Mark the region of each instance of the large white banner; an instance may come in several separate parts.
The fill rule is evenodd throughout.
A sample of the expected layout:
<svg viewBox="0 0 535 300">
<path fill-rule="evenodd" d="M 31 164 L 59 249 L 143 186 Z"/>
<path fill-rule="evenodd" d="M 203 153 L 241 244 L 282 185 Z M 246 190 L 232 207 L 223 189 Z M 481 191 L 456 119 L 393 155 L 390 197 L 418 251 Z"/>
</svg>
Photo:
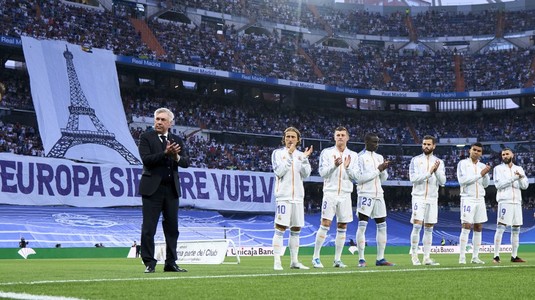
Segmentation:
<svg viewBox="0 0 535 300">
<path fill-rule="evenodd" d="M 129 165 L 77 163 L 70 160 L 16 155 L 8 153 L 0 153 L 0 203 L 19 205 L 64 205 L 84 207 L 141 206 L 141 198 L 138 191 L 142 170 L 140 165 Z M 179 169 L 182 196 L 179 205 L 211 210 L 257 212 L 275 212 L 274 190 L 275 176 L 271 173 L 192 168 Z"/>
<path fill-rule="evenodd" d="M 108 162 L 130 164 L 140 164 L 139 154 L 135 143 L 129 131 L 120 94 L 114 54 L 110 50 L 94 49 L 84 51 L 81 46 L 70 44 L 64 41 L 40 40 L 23 36 L 22 41 L 24 54 L 30 76 L 31 92 L 36 113 L 41 137 L 46 155 L 50 157 L 65 158 L 91 162 Z"/>
</svg>

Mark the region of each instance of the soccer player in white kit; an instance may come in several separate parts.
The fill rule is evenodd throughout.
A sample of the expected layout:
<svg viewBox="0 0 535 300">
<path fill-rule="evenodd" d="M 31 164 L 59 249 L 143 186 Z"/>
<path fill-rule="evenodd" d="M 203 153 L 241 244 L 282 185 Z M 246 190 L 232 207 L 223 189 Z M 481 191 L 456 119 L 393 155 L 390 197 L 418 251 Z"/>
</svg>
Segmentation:
<svg viewBox="0 0 535 300">
<path fill-rule="evenodd" d="M 438 194 L 439 186 L 444 186 L 446 179 L 444 162 L 432 154 L 436 146 L 436 138 L 429 135 L 423 136 L 422 147 L 423 153 L 412 158 L 409 168 L 409 176 L 410 180 L 413 185 L 412 192 L 412 212 L 410 221 L 413 225 L 411 236 L 411 256 L 413 265 L 421 265 L 417 252 L 420 239 L 420 231 L 424 225 L 424 232 L 422 241 L 423 245 L 423 261 L 425 265 L 440 265 L 430 258 L 430 251 L 432 243 L 433 233 L 433 228 L 438 219 Z"/>
<path fill-rule="evenodd" d="M 304 152 L 297 150 L 297 146 L 301 140 L 301 134 L 295 127 L 288 127 L 284 132 L 283 141 L 284 147 L 274 150 L 272 154 L 272 164 L 273 170 L 276 176 L 275 195 L 276 200 L 275 227 L 272 243 L 274 254 L 274 270 L 283 270 L 281 261 L 284 232 L 290 227 L 290 233 L 289 244 L 291 261 L 290 268 L 295 269 L 310 269 L 298 261 L 299 241 L 301 228 L 304 226 L 304 189 L 303 180 L 311 175 L 311 166 L 308 159 L 313 150 L 312 146 L 306 148 Z"/>
<path fill-rule="evenodd" d="M 364 254 L 366 241 L 365 240 L 365 233 L 369 218 L 375 219 L 376 225 L 377 257 L 376 262 L 376 266 L 394 266 L 394 264 L 387 261 L 384 257 L 387 239 L 387 229 L 386 218 L 387 214 L 383 190 L 381 184 L 388 179 L 388 174 L 387 169 L 389 166 L 389 161 L 385 161 L 382 155 L 376 153 L 379 143 L 379 139 L 376 134 L 368 133 L 365 137 L 365 150 L 361 151 L 358 155 L 357 192 L 358 196 L 357 203 L 357 210 L 359 222 L 356 236 L 359 255 L 358 267 L 366 267 L 366 263 Z"/>
<path fill-rule="evenodd" d="M 466 247 L 469 235 L 473 224 L 473 238 L 472 236 L 473 252 L 471 262 L 475 264 L 485 264 L 479 257 L 479 248 L 481 244 L 483 223 L 487 221 L 487 213 L 484 199 L 485 193 L 485 189 L 489 184 L 490 181 L 489 174 L 491 167 L 480 162 L 483 151 L 483 145 L 477 142 L 471 145 L 469 152 L 469 157 L 460 161 L 457 166 L 457 177 L 460 187 L 461 207 L 460 205 L 462 229 L 459 239 L 460 253 L 459 264 L 466 264 Z"/>
<path fill-rule="evenodd" d="M 511 149 L 505 147 L 501 152 L 502 161 L 503 163 L 495 167 L 493 171 L 493 179 L 497 190 L 496 199 L 498 203 L 497 218 L 497 229 L 494 238 L 494 263 L 500 263 L 500 259 L 499 252 L 503 234 L 507 226 L 511 226 L 511 235 L 512 253 L 511 262 L 519 263 L 526 262 L 518 256 L 520 227 L 523 223 L 522 206 L 522 200 L 521 189 L 524 190 L 528 188 L 529 182 L 523 168 L 513 163 L 514 155 Z"/>
<path fill-rule="evenodd" d="M 347 224 L 353 221 L 353 213 L 351 199 L 351 194 L 353 191 L 357 173 L 358 159 L 357 153 L 347 148 L 347 143 L 349 139 L 349 131 L 344 127 L 340 126 L 335 129 L 334 134 L 335 146 L 324 149 L 321 153 L 319 163 L 319 174 L 324 179 L 323 188 L 323 195 L 321 219 L 321 224 L 316 236 L 314 251 L 312 262 L 314 268 L 324 268 L 320 260 L 320 252 L 333 219 L 336 214 L 337 221 L 337 230 L 335 240 L 335 251 L 333 267 L 344 268 L 348 267 L 341 260 L 341 256 L 346 238 Z"/>
</svg>

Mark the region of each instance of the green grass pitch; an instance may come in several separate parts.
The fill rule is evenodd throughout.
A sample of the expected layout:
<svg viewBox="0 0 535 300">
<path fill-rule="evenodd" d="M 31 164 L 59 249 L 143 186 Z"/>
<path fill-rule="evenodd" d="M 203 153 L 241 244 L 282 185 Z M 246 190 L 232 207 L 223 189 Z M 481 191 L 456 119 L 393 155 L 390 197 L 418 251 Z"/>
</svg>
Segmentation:
<svg viewBox="0 0 535 300">
<path fill-rule="evenodd" d="M 182 265 L 188 269 L 189 273 L 163 273 L 163 266 L 159 265 L 154 274 L 143 274 L 144 268 L 139 259 L 98 258 L 84 259 L 0 259 L 0 298 L 35 299 L 141 299 L 304 299 L 330 298 L 335 299 L 407 299 L 411 298 L 446 299 L 531 299 L 535 293 L 535 252 L 519 253 L 528 263 L 510 263 L 508 254 L 502 254 L 502 264 L 494 265 L 490 254 L 480 254 L 486 265 L 458 265 L 458 255 L 433 255 L 440 266 L 412 266 L 409 254 L 387 254 L 386 258 L 397 264 L 393 267 L 376 267 L 374 263 L 375 255 L 367 254 L 368 268 L 356 268 L 356 256 L 345 255 L 341 258 L 349 268 L 339 269 L 331 267 L 332 255 L 321 256 L 325 269 L 290 270 L 288 256 L 283 257 L 284 271 L 274 271 L 272 257 L 241 257 L 241 264 L 201 265 Z M 311 267 L 311 255 L 301 255 L 300 259 L 306 265 Z M 236 261 L 230 257 L 225 261 Z"/>
</svg>

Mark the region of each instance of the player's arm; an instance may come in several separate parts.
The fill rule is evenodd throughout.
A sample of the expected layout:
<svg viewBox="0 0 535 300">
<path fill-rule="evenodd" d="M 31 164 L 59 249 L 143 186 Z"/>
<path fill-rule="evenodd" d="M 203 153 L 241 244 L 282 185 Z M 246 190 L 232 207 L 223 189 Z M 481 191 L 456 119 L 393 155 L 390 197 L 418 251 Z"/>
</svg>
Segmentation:
<svg viewBox="0 0 535 300">
<path fill-rule="evenodd" d="M 496 189 L 499 190 L 512 186 L 513 181 L 515 181 L 514 177 L 505 176 L 504 177 L 503 172 L 499 172 L 500 168 L 501 167 L 496 167 L 493 171 L 493 178 Z"/>
<path fill-rule="evenodd" d="M 518 180 L 519 186 L 520 189 L 525 190 L 527 189 L 529 185 L 529 181 L 522 167 L 520 167 L 519 166 L 518 171 L 520 175 Z"/>
<path fill-rule="evenodd" d="M 437 179 L 437 183 L 441 186 L 444 186 L 447 180 L 445 172 L 445 168 L 444 161 L 440 160 L 438 160 L 440 163 L 437 169 L 434 173 Z"/>
<path fill-rule="evenodd" d="M 463 161 L 459 162 L 457 168 L 457 177 L 458 181 L 461 186 L 466 186 L 474 183 L 481 178 L 482 178 L 480 174 L 472 174 L 468 172 L 467 171 L 466 169 L 467 167 L 464 159 Z"/>
<path fill-rule="evenodd" d="M 276 176 L 280 178 L 281 178 L 290 170 L 292 163 L 292 157 L 288 152 L 284 150 L 278 149 L 279 150 L 275 150 L 272 154 L 272 164 L 273 170 Z M 283 157 L 285 152 L 288 156 L 288 158 L 284 159 Z"/>
<path fill-rule="evenodd" d="M 329 151 L 323 150 L 320 155 L 319 166 L 319 173 L 322 178 L 328 178 L 337 168 L 337 167 L 334 162 L 334 160 Z"/>
<path fill-rule="evenodd" d="M 489 171 L 482 176 L 482 182 L 481 182 L 484 188 L 487 188 L 489 186 L 490 182 L 490 171 Z M 489 164 L 488 166 L 487 164 L 484 169 L 486 168 L 490 168 Z"/>
<path fill-rule="evenodd" d="M 302 179 L 304 179 L 310 176 L 311 172 L 311 166 L 309 161 L 308 156 L 302 155 L 303 158 L 301 166 L 300 174 Z"/>
<path fill-rule="evenodd" d="M 166 156 L 164 152 L 160 150 L 161 148 L 153 153 L 151 150 L 151 145 L 147 134 L 143 134 L 140 136 L 139 147 L 139 153 L 144 166 L 149 168 L 153 168 L 161 165 L 166 162 Z"/>
<path fill-rule="evenodd" d="M 388 170 L 389 164 L 392 162 L 388 161 L 385 162 L 383 157 L 381 155 L 380 158 L 381 165 L 383 165 L 385 166 L 383 170 L 379 172 L 379 178 L 381 182 L 384 182 L 388 179 L 389 175 Z"/>
<path fill-rule="evenodd" d="M 417 158 L 413 157 L 411 160 L 409 167 L 409 179 L 411 183 L 415 184 L 422 183 L 432 175 L 428 172 L 421 172 L 417 166 Z"/>
<path fill-rule="evenodd" d="M 385 182 L 388 178 L 389 176 L 388 169 L 385 169 L 379 173 L 379 178 L 381 182 Z"/>
<path fill-rule="evenodd" d="M 365 163 L 365 159 L 360 156 L 358 158 L 358 162 L 357 181 L 359 184 L 363 184 L 373 180 L 381 173 L 377 168 L 372 168 L 369 170 L 366 169 Z"/>
<path fill-rule="evenodd" d="M 350 180 L 355 181 L 357 181 L 358 173 L 359 172 L 358 155 L 355 153 L 350 153 L 351 161 L 346 169 L 346 172 Z"/>
</svg>

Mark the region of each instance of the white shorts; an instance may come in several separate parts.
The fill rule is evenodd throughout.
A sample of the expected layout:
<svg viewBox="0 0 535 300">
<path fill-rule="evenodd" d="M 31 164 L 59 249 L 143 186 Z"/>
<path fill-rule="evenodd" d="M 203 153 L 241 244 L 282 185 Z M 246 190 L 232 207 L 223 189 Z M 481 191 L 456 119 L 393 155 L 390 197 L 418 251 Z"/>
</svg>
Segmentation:
<svg viewBox="0 0 535 300">
<path fill-rule="evenodd" d="M 378 198 L 358 196 L 357 203 L 357 213 L 360 213 L 374 219 L 378 218 L 382 218 L 387 216 L 386 206 L 385 203 L 384 198 Z"/>
<path fill-rule="evenodd" d="M 521 204 L 505 203 L 498 203 L 497 222 L 507 225 L 514 226 L 519 226 L 523 225 L 523 217 Z"/>
<path fill-rule="evenodd" d="M 437 203 L 429 203 L 424 201 L 412 200 L 412 212 L 410 221 L 413 225 L 415 220 L 419 220 L 424 222 L 426 224 L 436 224 L 438 220 L 438 207 Z"/>
<path fill-rule="evenodd" d="M 488 220 L 487 215 L 486 206 L 484 201 L 477 200 L 467 200 L 461 199 L 461 205 L 460 209 L 461 213 L 461 223 L 466 223 L 473 224 L 484 223 Z"/>
<path fill-rule="evenodd" d="M 345 193 L 338 195 L 335 193 L 324 193 L 322 205 L 321 210 L 321 218 L 326 219 L 332 221 L 335 215 L 338 223 L 349 223 L 353 221 L 353 215 L 351 198 L 351 194 Z"/>
<path fill-rule="evenodd" d="M 276 206 L 275 223 L 287 227 L 304 227 L 304 206 L 302 202 L 298 203 L 292 203 L 288 201 L 276 201 Z"/>
</svg>

